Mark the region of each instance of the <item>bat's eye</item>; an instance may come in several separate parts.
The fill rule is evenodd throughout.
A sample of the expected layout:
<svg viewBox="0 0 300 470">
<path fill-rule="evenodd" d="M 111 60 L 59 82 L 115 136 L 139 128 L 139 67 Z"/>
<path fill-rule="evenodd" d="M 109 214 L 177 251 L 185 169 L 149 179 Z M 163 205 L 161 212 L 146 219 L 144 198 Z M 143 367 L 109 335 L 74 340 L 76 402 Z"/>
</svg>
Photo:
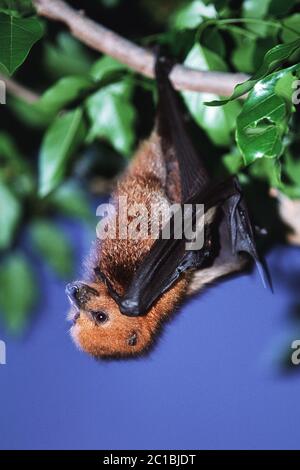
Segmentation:
<svg viewBox="0 0 300 470">
<path fill-rule="evenodd" d="M 102 311 L 92 311 L 91 314 L 94 319 L 97 323 L 101 324 L 105 323 L 108 319 L 108 315 Z"/>
</svg>

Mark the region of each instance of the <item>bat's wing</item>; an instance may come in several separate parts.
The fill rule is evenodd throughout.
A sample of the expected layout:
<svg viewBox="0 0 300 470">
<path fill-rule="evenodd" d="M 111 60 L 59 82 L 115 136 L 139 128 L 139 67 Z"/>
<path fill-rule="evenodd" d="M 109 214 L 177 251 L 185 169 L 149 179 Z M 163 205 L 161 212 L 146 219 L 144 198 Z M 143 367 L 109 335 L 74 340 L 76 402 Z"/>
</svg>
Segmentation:
<svg viewBox="0 0 300 470">
<path fill-rule="evenodd" d="M 213 207 L 219 206 L 228 198 L 235 194 L 235 188 L 231 180 L 213 185 L 206 189 L 200 190 L 187 200 L 184 205 L 189 205 L 189 211 L 181 211 L 182 217 L 176 217 L 176 211 L 169 220 L 170 234 L 169 239 L 158 238 L 136 271 L 124 296 L 119 296 L 101 271 L 97 268 L 96 275 L 106 283 L 111 295 L 118 304 L 121 312 L 129 316 L 137 316 L 146 314 L 156 300 L 167 290 L 172 286 L 183 272 L 200 268 L 213 257 L 214 245 L 210 225 L 202 223 L 200 217 L 204 206 L 205 213 Z M 197 250 L 187 250 L 186 245 L 192 241 L 185 238 L 184 233 L 191 233 L 194 229 L 195 237 L 199 236 L 200 246 Z M 176 238 L 176 233 L 181 233 L 183 238 Z M 176 226 L 178 220 L 180 220 L 181 227 Z M 161 234 L 165 231 L 163 226 Z M 198 223 L 196 232 L 196 222 Z"/>
<path fill-rule="evenodd" d="M 156 65 L 156 75 L 159 93 L 158 116 L 158 132 L 162 140 L 163 152 L 167 154 L 170 150 L 178 162 L 181 185 L 182 204 L 193 204 L 194 209 L 183 217 L 182 225 L 195 228 L 197 213 L 196 204 L 203 204 L 206 213 L 211 208 L 222 207 L 225 215 L 228 219 L 228 226 L 231 234 L 233 252 L 246 251 L 258 262 L 253 235 L 247 212 L 241 200 L 241 195 L 233 179 L 217 184 L 211 184 L 204 165 L 193 146 L 186 129 L 177 95 L 168 78 L 172 66 L 165 58 L 158 58 Z M 178 239 L 174 236 L 174 221 L 177 216 L 173 216 L 170 221 L 171 235 L 168 239 L 160 238 L 156 240 L 148 253 L 136 271 L 124 296 L 120 297 L 114 290 L 103 274 L 98 270 L 97 274 L 106 284 L 112 296 L 118 304 L 121 312 L 129 316 L 136 316 L 146 314 L 157 299 L 174 284 L 181 274 L 188 270 L 199 269 L 213 260 L 215 248 L 211 231 L 211 225 L 205 223 L 200 229 L 204 230 L 204 242 L 202 247 L 196 250 L 186 250 L 186 238 Z"/>
<path fill-rule="evenodd" d="M 254 261 L 260 274 L 263 283 L 265 287 L 269 286 L 272 291 L 272 281 L 265 262 L 260 257 L 257 251 L 253 230 L 249 215 L 242 193 L 240 186 L 237 180 L 235 178 L 234 182 L 236 189 L 235 194 L 229 197 L 224 203 L 222 208 L 227 222 L 228 229 L 230 233 L 232 252 L 234 254 L 243 253 L 247 253 Z"/>
<path fill-rule="evenodd" d="M 129 316 L 137 316 L 146 314 L 156 300 L 177 281 L 182 273 L 191 270 L 196 270 L 213 264 L 214 260 L 220 254 L 216 248 L 215 244 L 222 246 L 222 240 L 215 240 L 213 226 L 206 224 L 199 229 L 204 230 L 203 245 L 199 250 L 186 250 L 187 239 L 178 239 L 174 238 L 174 228 L 169 239 L 157 239 L 139 267 L 135 273 L 127 291 L 123 297 L 118 296 L 109 283 L 105 280 L 112 296 L 117 302 L 122 313 Z M 223 232 L 219 231 L 218 237 L 223 236 L 227 226 L 228 233 L 227 237 L 230 244 L 227 254 L 222 253 L 221 257 L 224 263 L 235 258 L 242 253 L 248 254 L 255 262 L 265 286 L 271 286 L 271 279 L 264 263 L 260 258 L 257 251 L 249 215 L 237 182 L 233 180 L 211 186 L 209 190 L 201 191 L 185 202 L 193 205 L 204 203 L 206 213 L 212 207 L 221 206 L 224 215 Z M 184 218 L 185 227 L 194 226 L 197 215 L 196 209 L 192 214 L 188 212 Z M 170 223 L 172 229 L 175 225 L 176 215 L 171 218 Z"/>
<path fill-rule="evenodd" d="M 155 69 L 156 78 L 158 89 L 158 99 L 157 119 L 158 133 L 161 138 L 163 154 L 167 155 L 171 151 L 175 156 L 179 166 L 180 179 L 181 185 L 181 200 L 185 201 L 194 194 L 205 187 L 209 182 L 209 178 L 203 162 L 196 151 L 187 131 L 183 116 L 181 109 L 182 104 L 169 79 L 169 74 L 174 64 L 168 59 L 164 57 L 158 57 L 156 62 Z"/>
</svg>

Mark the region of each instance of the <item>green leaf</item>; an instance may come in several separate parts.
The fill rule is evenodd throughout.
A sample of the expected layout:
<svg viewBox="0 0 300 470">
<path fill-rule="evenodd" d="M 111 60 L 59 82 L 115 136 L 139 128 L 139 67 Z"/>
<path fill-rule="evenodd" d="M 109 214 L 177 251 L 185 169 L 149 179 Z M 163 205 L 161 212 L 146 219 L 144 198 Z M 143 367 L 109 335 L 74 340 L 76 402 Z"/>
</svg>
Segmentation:
<svg viewBox="0 0 300 470">
<path fill-rule="evenodd" d="M 251 176 L 260 180 L 264 180 L 268 182 L 269 186 L 272 187 L 278 188 L 282 186 L 281 177 L 281 165 L 279 161 L 275 159 L 262 158 L 255 161 L 251 166 L 249 170 Z"/>
<path fill-rule="evenodd" d="M 283 18 L 282 24 L 291 29 L 283 28 L 281 36 L 283 41 L 286 43 L 288 43 L 298 39 L 300 35 L 300 13 L 296 13 L 284 19 Z"/>
<path fill-rule="evenodd" d="M 99 81 L 104 79 L 106 75 L 122 70 L 126 70 L 128 68 L 127 67 L 116 60 L 109 56 L 105 56 L 103 57 L 102 57 L 94 63 L 91 69 L 90 73 L 94 80 Z"/>
<path fill-rule="evenodd" d="M 68 181 L 55 190 L 51 196 L 50 202 L 56 209 L 60 211 L 64 214 L 68 216 L 77 217 L 89 221 L 93 220 L 93 218 L 90 204 L 86 193 L 82 190 L 80 186 L 73 181 Z"/>
<path fill-rule="evenodd" d="M 234 174 L 235 175 L 241 170 L 244 165 L 241 153 L 237 147 L 235 147 L 232 151 L 226 154 L 222 157 L 223 164 L 230 174 Z"/>
<path fill-rule="evenodd" d="M 43 58 L 45 66 L 49 74 L 53 77 L 64 77 L 70 75 L 78 75 L 87 76 L 89 70 L 92 64 L 92 60 L 89 54 L 89 50 L 85 47 L 77 40 L 68 33 L 59 33 L 56 40 L 57 44 L 46 44 Z"/>
<path fill-rule="evenodd" d="M 271 15 L 275 16 L 279 16 L 279 17 L 286 14 L 291 10 L 293 6 L 300 2 L 298 1 L 300 0 L 272 0 L 270 4 L 269 13 Z"/>
<path fill-rule="evenodd" d="M 131 99 L 132 88 L 130 83 L 124 80 L 104 87 L 87 99 L 87 111 L 92 124 L 89 132 L 88 141 L 91 142 L 97 138 L 103 138 L 109 141 L 114 148 L 122 154 L 127 155 L 131 152 L 135 137 L 134 129 L 135 115 L 135 110 L 131 103 Z"/>
<path fill-rule="evenodd" d="M 6 327 L 13 333 L 19 333 L 23 331 L 28 321 L 28 319 L 37 297 L 36 284 L 36 279 L 29 263 L 25 256 L 19 253 L 15 253 L 6 257 L 0 268 L 0 308 Z"/>
<path fill-rule="evenodd" d="M 43 33 L 42 23 L 36 18 L 18 18 L 11 15 L 0 13 L 0 42 L 1 46 L 0 51 L 0 62 L 5 68 L 9 74 L 12 74 L 24 61 L 33 45 L 42 37 Z"/>
<path fill-rule="evenodd" d="M 17 98 L 13 98 L 10 104 L 14 111 L 25 124 L 33 127 L 42 128 L 49 126 L 58 112 L 76 100 L 84 98 L 85 94 L 95 86 L 94 82 L 90 78 L 86 78 L 81 76 L 71 76 L 60 79 L 41 96 L 38 100 L 33 103 L 29 103 Z"/>
<path fill-rule="evenodd" d="M 18 161 L 22 160 L 22 158 L 16 146 L 11 137 L 7 132 L 1 131 L 0 134 L 0 157 L 7 159 L 7 160 Z"/>
<path fill-rule="evenodd" d="M 77 99 L 94 86 L 94 82 L 88 78 L 77 76 L 70 76 L 61 79 L 57 82 L 43 94 L 39 100 L 32 104 L 32 107 L 41 112 L 46 114 L 55 115 L 59 111 L 72 102 Z"/>
<path fill-rule="evenodd" d="M 198 0 L 193 1 L 189 2 L 175 13 L 170 20 L 171 27 L 179 30 L 182 29 L 193 29 L 200 25 L 204 18 L 216 18 L 216 11 L 214 5 L 206 5 L 204 1 Z"/>
<path fill-rule="evenodd" d="M 0 228 L 1 226 L 0 235 L 0 249 L 6 249 L 10 246 L 16 228 L 20 220 L 21 214 L 21 207 L 19 201 L 7 186 L 0 182 Z"/>
<path fill-rule="evenodd" d="M 244 17 L 253 18 L 263 18 L 267 15 L 270 4 L 273 0 L 245 0 L 243 3 L 243 15 Z"/>
<path fill-rule="evenodd" d="M 229 98 L 224 100 L 207 102 L 204 104 L 211 106 L 216 106 L 223 105 L 242 96 L 251 90 L 258 81 L 265 77 L 277 68 L 281 64 L 290 57 L 290 55 L 300 48 L 300 38 L 291 43 L 285 44 L 281 44 L 274 47 L 266 53 L 262 64 L 253 77 L 246 81 L 241 84 L 239 84 L 235 87 L 234 92 Z"/>
<path fill-rule="evenodd" d="M 266 38 L 260 38 L 236 34 L 235 35 L 235 31 L 231 31 L 236 42 L 237 46 L 232 55 L 232 61 L 235 67 L 239 72 L 250 73 L 254 73 L 260 66 L 263 61 L 265 55 L 270 49 L 276 45 L 277 39 L 270 36 Z"/>
<path fill-rule="evenodd" d="M 279 188 L 282 193 L 283 193 L 291 199 L 299 200 L 300 198 L 300 187 L 298 186 L 289 185 L 285 184 L 282 184 L 280 188 Z"/>
<path fill-rule="evenodd" d="M 278 188 L 281 184 L 281 165 L 279 160 L 266 158 L 261 158 L 254 161 L 252 166 L 250 166 L 249 171 L 250 175 L 257 179 L 264 180 L 268 181 L 269 185 L 272 187 Z"/>
<path fill-rule="evenodd" d="M 256 41 L 252 39 L 246 37 L 240 38 L 237 46 L 234 50 L 232 54 L 232 61 L 237 71 L 245 73 L 249 73 L 253 72 L 254 67 L 254 63 L 256 48 Z"/>
<path fill-rule="evenodd" d="M 43 140 L 40 153 L 39 168 L 39 193 L 42 197 L 47 195 L 60 184 L 65 173 L 67 163 L 69 159 L 83 141 L 86 135 L 86 131 L 83 119 L 82 109 L 78 108 L 76 110 L 65 113 L 57 117 L 46 133 Z"/>
<path fill-rule="evenodd" d="M 222 15 L 222 10 L 224 10 L 229 2 L 229 0 L 203 0 L 205 4 L 213 4 L 218 12 Z"/>
<path fill-rule="evenodd" d="M 299 158 L 297 159 L 293 158 L 291 154 L 290 153 L 286 153 L 284 161 L 284 169 L 286 173 L 292 182 L 300 188 L 300 162 Z"/>
<path fill-rule="evenodd" d="M 207 28 L 204 32 L 201 42 L 202 45 L 208 49 L 212 51 L 223 58 L 224 56 L 225 58 L 226 50 L 225 45 L 222 36 L 216 27 L 211 27 L 213 28 Z"/>
<path fill-rule="evenodd" d="M 30 236 L 34 247 L 37 251 L 55 271 L 59 275 L 62 277 L 67 277 L 71 275 L 73 270 L 72 251 L 69 240 L 65 236 L 63 232 L 52 223 L 46 220 L 37 220 L 30 226 Z"/>
<path fill-rule="evenodd" d="M 275 158 L 281 156 L 284 146 L 284 137 L 288 130 L 288 123 L 293 110 L 292 99 L 292 95 L 294 91 L 292 85 L 295 79 L 295 72 L 300 70 L 300 66 L 293 66 L 270 75 L 257 83 L 244 104 L 242 111 L 237 120 L 236 141 L 241 151 L 246 165 L 247 165 L 258 159 L 265 157 L 270 158 Z"/>
<path fill-rule="evenodd" d="M 40 109 L 36 107 L 32 103 L 28 103 L 19 98 L 15 97 L 10 97 L 10 107 L 16 116 L 23 122 L 26 127 L 30 126 L 31 127 L 39 129 L 43 129 L 49 126 L 53 119 L 53 116 Z"/>
<path fill-rule="evenodd" d="M 238 102 L 229 103 L 225 106 L 217 108 L 211 108 L 204 105 L 205 101 L 212 99 L 219 98 L 215 95 L 206 93 L 199 93 L 191 91 L 185 91 L 181 93 L 188 108 L 195 120 L 206 132 L 215 145 L 228 145 L 231 141 L 231 135 L 235 125 L 236 118 L 239 113 L 241 108 Z M 201 70 L 215 70 L 224 71 L 227 69 L 225 64 L 222 59 L 211 51 L 196 43 L 185 60 L 185 65 L 189 67 Z"/>
<path fill-rule="evenodd" d="M 34 188 L 34 178 L 28 161 L 20 153 L 10 135 L 5 132 L 0 132 L 0 155 L 1 163 L 0 180 L 9 190 L 15 199 L 21 198 L 32 192 Z"/>
<path fill-rule="evenodd" d="M 0 3 L 1 9 L 0 7 L 0 12 L 3 12 L 11 15 L 20 17 L 23 16 L 29 16 L 29 15 L 34 13 L 34 9 L 32 4 L 32 0 L 2 0 Z"/>
<path fill-rule="evenodd" d="M 300 179 L 295 179 L 291 178 L 291 183 L 283 182 L 282 175 L 284 173 L 288 174 L 287 168 L 288 164 L 285 158 L 282 165 L 281 161 L 274 159 L 269 159 L 263 158 L 263 159 L 255 161 L 251 166 L 249 170 L 252 177 L 263 180 L 267 181 L 270 187 L 279 189 L 281 193 L 285 194 L 287 196 L 292 199 L 300 199 Z M 293 175 L 297 173 L 299 174 L 300 168 L 299 161 L 297 162 L 293 161 L 292 168 L 288 169 L 293 171 Z"/>
</svg>

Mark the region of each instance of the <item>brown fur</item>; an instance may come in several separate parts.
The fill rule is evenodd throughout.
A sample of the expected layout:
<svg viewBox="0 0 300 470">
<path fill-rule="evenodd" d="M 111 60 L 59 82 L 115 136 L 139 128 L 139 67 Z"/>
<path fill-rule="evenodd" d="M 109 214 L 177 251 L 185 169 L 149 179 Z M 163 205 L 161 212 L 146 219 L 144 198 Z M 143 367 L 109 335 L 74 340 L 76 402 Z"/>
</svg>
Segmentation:
<svg viewBox="0 0 300 470">
<path fill-rule="evenodd" d="M 128 356 L 135 355 L 144 351 L 151 345 L 162 323 L 173 311 L 185 294 L 188 284 L 187 274 L 161 297 L 145 316 L 132 318 L 121 314 L 116 303 L 111 297 L 103 283 L 94 279 L 92 274 L 88 276 L 94 281 L 87 284 L 97 290 L 100 296 L 93 296 L 85 306 L 75 324 L 71 329 L 71 335 L 78 346 L 88 353 L 94 356 Z M 180 185 L 175 163 L 170 160 L 171 169 L 167 172 L 161 151 L 160 140 L 155 131 L 149 140 L 142 143 L 128 169 L 118 183 L 112 199 L 117 206 L 118 196 L 127 196 L 129 206 L 133 203 L 144 203 L 150 211 L 151 203 L 157 203 L 165 201 L 175 202 L 180 200 Z M 138 240 L 122 239 L 118 238 L 114 239 L 108 238 L 101 242 L 97 241 L 88 268 L 91 274 L 95 266 L 100 266 L 102 271 L 110 281 L 119 293 L 123 293 L 135 269 L 150 249 L 154 240 L 150 238 Z M 100 310 L 109 313 L 109 320 L 102 325 L 97 325 L 89 314 L 89 310 Z M 129 340 L 134 332 L 137 336 L 136 346 L 129 345 Z"/>
<path fill-rule="evenodd" d="M 232 266 L 227 265 L 217 269 L 208 268 L 205 276 L 184 274 L 179 281 L 160 297 L 145 316 L 135 317 L 128 317 L 120 313 L 118 306 L 109 294 L 104 284 L 97 280 L 93 274 L 94 269 L 97 265 L 120 294 L 124 292 L 136 268 L 150 249 L 154 241 L 149 237 L 141 240 L 121 239 L 117 237 L 116 239 L 107 239 L 101 242 L 96 242 L 93 255 L 89 264 L 89 276 L 91 280 L 88 285 L 96 290 L 98 294 L 92 296 L 80 311 L 80 315 L 71 331 L 71 335 L 78 346 L 86 352 L 96 357 L 119 357 L 132 356 L 142 353 L 150 347 L 158 332 L 162 323 L 168 318 L 185 296 L 189 286 L 189 294 L 201 289 L 204 284 L 232 270 Z M 148 209 L 153 202 L 165 201 L 176 202 L 180 201 L 181 190 L 179 180 L 177 163 L 173 160 L 171 150 L 169 155 L 162 156 L 160 139 L 154 131 L 150 138 L 141 145 L 128 169 L 118 183 L 113 199 L 117 208 L 117 199 L 119 195 L 128 196 L 128 204 L 135 203 L 145 203 Z M 102 311 L 110 316 L 104 324 L 97 324 L 91 315 L 89 311 Z M 137 338 L 134 345 L 130 341 L 133 335 Z M 213 218 L 213 211 L 209 216 Z"/>
</svg>

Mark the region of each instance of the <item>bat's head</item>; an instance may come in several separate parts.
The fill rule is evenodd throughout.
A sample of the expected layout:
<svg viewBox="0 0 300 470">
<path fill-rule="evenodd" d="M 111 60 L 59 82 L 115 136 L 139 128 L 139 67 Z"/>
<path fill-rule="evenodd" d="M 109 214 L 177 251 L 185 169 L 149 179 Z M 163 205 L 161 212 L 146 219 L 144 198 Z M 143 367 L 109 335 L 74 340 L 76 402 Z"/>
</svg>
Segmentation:
<svg viewBox="0 0 300 470">
<path fill-rule="evenodd" d="M 71 331 L 71 335 L 76 344 L 84 351 L 96 357 L 102 356 L 107 357 L 129 356 L 138 354 L 148 347 L 151 341 L 151 331 L 143 318 L 130 318 L 122 315 L 117 304 L 112 298 L 103 283 L 91 283 L 75 282 L 67 286 L 66 291 L 71 304 L 71 310 L 68 317 L 74 322 Z"/>
<path fill-rule="evenodd" d="M 180 297 L 180 293 L 178 289 L 183 290 L 183 282 L 178 283 L 164 295 L 158 301 L 145 316 L 129 317 L 121 313 L 117 304 L 110 295 L 105 285 L 99 282 L 75 282 L 67 285 L 66 291 L 71 307 L 68 317 L 73 323 L 71 330 L 71 336 L 78 347 L 87 353 L 95 357 L 127 357 L 139 355 L 146 351 L 151 345 L 162 322 L 174 308 Z"/>
</svg>

